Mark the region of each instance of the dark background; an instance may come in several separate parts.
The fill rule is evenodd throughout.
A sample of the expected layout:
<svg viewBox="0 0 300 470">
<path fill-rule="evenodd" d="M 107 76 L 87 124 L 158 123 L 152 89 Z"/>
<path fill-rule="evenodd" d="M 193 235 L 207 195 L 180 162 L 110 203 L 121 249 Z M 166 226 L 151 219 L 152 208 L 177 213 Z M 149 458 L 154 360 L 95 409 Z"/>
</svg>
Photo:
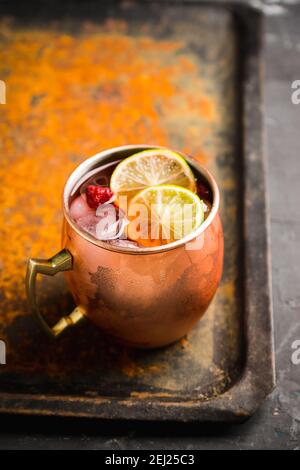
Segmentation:
<svg viewBox="0 0 300 470">
<path fill-rule="evenodd" d="M 299 142 L 300 126 L 300 106 L 291 103 L 291 85 L 294 80 L 300 80 L 300 0 L 270 1 L 253 0 L 246 2 L 265 13 L 264 50 L 265 74 L 264 78 L 266 149 L 268 157 L 268 180 L 271 215 L 271 237 L 274 311 L 277 377 L 277 388 L 253 418 L 246 423 L 234 426 L 154 424 L 148 423 L 109 423 L 101 421 L 49 419 L 26 417 L 0 416 L 0 449 L 71 449 L 105 449 L 109 450 L 134 449 L 289 449 L 300 450 L 300 366 L 291 364 L 292 342 L 300 339 L 300 150 Z"/>
</svg>

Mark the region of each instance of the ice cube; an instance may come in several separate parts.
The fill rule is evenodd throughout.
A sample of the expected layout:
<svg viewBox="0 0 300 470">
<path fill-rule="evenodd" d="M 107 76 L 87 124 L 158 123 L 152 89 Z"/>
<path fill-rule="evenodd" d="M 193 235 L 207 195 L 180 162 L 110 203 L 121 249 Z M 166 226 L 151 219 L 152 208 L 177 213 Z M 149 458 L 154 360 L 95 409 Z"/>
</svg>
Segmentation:
<svg viewBox="0 0 300 470">
<path fill-rule="evenodd" d="M 124 213 L 119 210 L 112 204 L 108 201 L 97 208 L 96 214 L 100 219 L 98 224 L 96 228 L 96 237 L 100 240 L 108 240 L 115 239 L 119 238 L 123 236 L 125 227 L 128 223 Z"/>
<path fill-rule="evenodd" d="M 72 218 L 76 221 L 80 218 L 84 217 L 89 215 L 89 216 L 95 213 L 94 209 L 90 208 L 87 203 L 86 196 L 87 195 L 83 194 L 79 196 L 71 203 L 70 210 L 70 214 Z"/>
<path fill-rule="evenodd" d="M 107 243 L 114 246 L 120 247 L 131 248 L 137 249 L 139 246 L 136 242 L 126 239 L 118 239 L 120 238 L 116 239 L 108 240 Z"/>
<path fill-rule="evenodd" d="M 82 197 L 78 197 L 72 204 L 70 212 L 73 217 L 81 229 L 89 233 L 99 240 L 106 241 L 110 241 L 124 237 L 125 226 L 129 223 L 123 211 L 120 210 L 108 201 L 97 208 L 96 212 L 87 205 L 85 197 L 82 201 L 76 201 Z"/>
<path fill-rule="evenodd" d="M 117 233 L 118 233 L 119 223 L 117 219 L 117 212 L 115 207 L 111 204 L 103 204 L 97 208 L 96 212 L 98 219 L 98 223 L 96 227 L 96 235 L 97 239 L 102 240 L 106 240 L 111 238 L 116 237 Z"/>
<path fill-rule="evenodd" d="M 77 219 L 77 223 L 80 228 L 85 231 L 96 237 L 96 227 L 99 222 L 99 218 L 94 214 L 89 214 Z"/>
</svg>

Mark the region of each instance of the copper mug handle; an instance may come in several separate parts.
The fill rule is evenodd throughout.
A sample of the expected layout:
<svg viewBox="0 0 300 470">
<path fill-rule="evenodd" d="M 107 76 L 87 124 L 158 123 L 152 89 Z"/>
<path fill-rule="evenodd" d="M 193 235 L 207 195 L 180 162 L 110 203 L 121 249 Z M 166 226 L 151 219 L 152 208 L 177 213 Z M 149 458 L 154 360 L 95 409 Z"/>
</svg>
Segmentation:
<svg viewBox="0 0 300 470">
<path fill-rule="evenodd" d="M 68 250 L 64 249 L 47 260 L 43 259 L 36 259 L 32 258 L 28 260 L 26 279 L 26 290 L 31 310 L 36 317 L 47 334 L 51 337 L 58 338 L 66 329 L 75 325 L 82 321 L 85 317 L 85 310 L 82 306 L 78 306 L 67 316 L 62 317 L 53 327 L 50 327 L 41 314 L 37 303 L 36 294 L 36 279 L 38 274 L 41 274 L 53 276 L 59 272 L 72 270 L 73 266 L 73 259 L 71 254 Z"/>
</svg>

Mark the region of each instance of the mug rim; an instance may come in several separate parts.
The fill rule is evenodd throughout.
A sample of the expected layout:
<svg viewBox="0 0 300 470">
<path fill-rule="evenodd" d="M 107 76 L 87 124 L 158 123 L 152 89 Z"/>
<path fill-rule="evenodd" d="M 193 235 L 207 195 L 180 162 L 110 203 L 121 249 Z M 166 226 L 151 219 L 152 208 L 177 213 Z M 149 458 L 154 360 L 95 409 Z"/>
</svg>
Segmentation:
<svg viewBox="0 0 300 470">
<path fill-rule="evenodd" d="M 128 145 L 115 147 L 104 150 L 86 159 L 79 165 L 75 168 L 66 181 L 63 192 L 63 211 L 65 219 L 77 234 L 98 247 L 111 251 L 135 255 L 140 254 L 152 254 L 170 251 L 185 245 L 194 240 L 209 227 L 218 212 L 220 203 L 220 194 L 219 189 L 214 177 L 207 168 L 200 164 L 192 158 L 187 156 L 182 152 L 175 151 L 180 154 L 206 178 L 212 191 L 213 197 L 212 207 L 209 215 L 205 221 L 194 231 L 181 239 L 175 241 L 168 244 L 155 247 L 140 247 L 136 248 L 122 247 L 111 245 L 105 241 L 99 240 L 80 229 L 77 225 L 71 218 L 69 214 L 69 197 L 76 184 L 83 175 L 88 172 L 89 168 L 94 167 L 95 164 L 115 153 L 129 150 L 133 150 L 152 149 L 166 149 L 167 147 L 162 146 L 137 144 L 138 145 Z"/>
</svg>

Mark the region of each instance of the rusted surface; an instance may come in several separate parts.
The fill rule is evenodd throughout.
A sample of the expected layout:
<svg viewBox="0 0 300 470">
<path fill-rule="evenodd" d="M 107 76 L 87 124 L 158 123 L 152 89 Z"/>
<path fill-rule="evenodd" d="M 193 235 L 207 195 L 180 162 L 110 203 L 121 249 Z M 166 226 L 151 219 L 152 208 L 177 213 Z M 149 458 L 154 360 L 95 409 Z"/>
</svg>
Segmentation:
<svg viewBox="0 0 300 470">
<path fill-rule="evenodd" d="M 236 380 L 244 371 L 244 353 L 243 324 L 245 315 L 243 294 L 241 176 L 239 121 L 239 89 L 237 85 L 239 38 L 234 18 L 229 12 L 195 6 L 171 7 L 156 5 L 141 6 L 125 3 L 116 8 L 92 10 L 93 14 L 67 14 L 55 19 L 22 22 L 13 15 L 0 19 L 0 78 L 7 82 L 7 105 L 0 107 L 1 156 L 1 300 L 0 337 L 8 343 L 7 365 L 0 369 L 0 391 L 7 393 L 1 399 L 1 409 L 12 409 L 9 393 L 30 395 L 15 397 L 15 408 L 22 412 L 35 412 L 141 418 L 143 407 L 139 413 L 124 411 L 123 404 L 135 411 L 137 401 L 146 400 L 153 412 L 150 418 L 156 419 L 167 408 L 164 419 L 184 415 L 186 419 L 209 419 L 210 413 L 232 417 L 237 407 L 211 401 L 203 412 L 194 413 L 195 403 L 201 404 L 214 397 L 233 396 Z M 24 288 L 25 263 L 28 256 L 47 257 L 59 250 L 62 213 L 60 195 L 67 176 L 83 158 L 107 147 L 140 143 L 164 145 L 185 151 L 206 164 L 216 177 L 221 190 L 225 246 L 225 263 L 222 284 L 207 314 L 186 338 L 168 348 L 152 351 L 136 351 L 114 344 L 89 323 L 56 342 L 47 339 L 27 310 Z M 45 315 L 52 320 L 69 311 L 73 305 L 62 278 L 56 278 L 40 282 L 41 300 Z M 254 405 L 242 399 L 241 415 L 247 415 Z M 180 411 L 180 404 L 191 408 L 190 416 Z M 40 395 L 59 397 L 48 401 Z"/>
</svg>

